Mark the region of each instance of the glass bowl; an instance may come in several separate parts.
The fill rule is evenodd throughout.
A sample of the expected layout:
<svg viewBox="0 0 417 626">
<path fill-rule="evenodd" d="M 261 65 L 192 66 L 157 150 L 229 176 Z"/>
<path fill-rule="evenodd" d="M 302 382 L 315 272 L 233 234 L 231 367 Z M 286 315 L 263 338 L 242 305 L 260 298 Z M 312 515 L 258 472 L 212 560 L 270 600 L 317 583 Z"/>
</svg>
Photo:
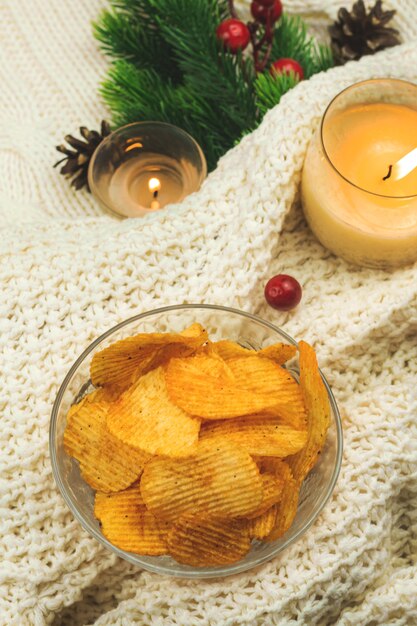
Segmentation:
<svg viewBox="0 0 417 626">
<path fill-rule="evenodd" d="M 293 339 L 272 324 L 254 315 L 230 308 L 212 305 L 180 305 L 166 307 L 130 318 L 111 329 L 93 342 L 81 355 L 70 369 L 60 388 L 52 410 L 50 429 L 50 454 L 54 477 L 63 497 L 74 515 L 85 529 L 101 543 L 119 556 L 140 567 L 160 574 L 186 578 L 207 578 L 224 576 L 238 573 L 262 564 L 278 554 L 302 536 L 315 520 L 332 494 L 340 470 L 342 454 L 342 426 L 335 400 L 327 382 L 322 374 L 331 407 L 331 423 L 325 445 L 318 462 L 302 485 L 298 510 L 291 528 L 279 539 L 271 543 L 253 542 L 250 552 L 241 560 L 230 565 L 206 568 L 200 568 L 179 564 L 168 556 L 152 557 L 125 552 L 114 546 L 103 535 L 93 511 L 95 493 L 81 477 L 77 462 L 65 453 L 63 443 L 66 415 L 71 404 L 78 401 L 93 388 L 89 376 L 89 366 L 93 355 L 115 341 L 142 332 L 152 332 L 181 331 L 195 321 L 205 326 L 212 340 L 230 339 L 248 348 L 260 349 L 277 342 L 297 345 Z M 298 358 L 293 358 L 286 366 L 296 379 L 298 375 Z"/>
</svg>

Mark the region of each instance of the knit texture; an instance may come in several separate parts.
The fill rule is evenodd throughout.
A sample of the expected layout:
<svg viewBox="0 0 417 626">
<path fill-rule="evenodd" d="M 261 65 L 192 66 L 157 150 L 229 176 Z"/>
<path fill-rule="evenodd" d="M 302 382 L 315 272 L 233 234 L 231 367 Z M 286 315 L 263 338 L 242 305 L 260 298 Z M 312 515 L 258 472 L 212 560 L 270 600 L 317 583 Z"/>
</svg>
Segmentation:
<svg viewBox="0 0 417 626">
<path fill-rule="evenodd" d="M 417 623 L 417 392 L 417 265 L 390 272 L 356 268 L 330 254 L 315 239 L 304 222 L 298 199 L 300 173 L 308 144 L 330 99 L 351 83 L 371 77 L 393 76 L 417 82 L 417 10 L 412 0 L 395 1 L 404 45 L 318 75 L 298 85 L 266 116 L 260 128 L 227 154 L 199 191 L 180 204 L 143 219 L 120 221 L 103 214 L 93 199 L 84 192 L 74 193 L 50 166 L 55 159 L 53 144 L 82 124 L 93 126 L 106 114 L 95 93 L 106 66 L 93 41 L 88 23 L 102 6 L 100 0 L 3 0 L 0 9 L 2 32 L 0 42 L 0 217 L 1 221 L 0 308 L 0 626 L 316 626 L 411 626 Z M 313 342 L 342 412 L 345 438 L 344 462 L 334 495 L 312 528 L 282 555 L 256 570 L 222 580 L 198 581 L 175 580 L 144 572 L 113 556 L 85 533 L 68 510 L 53 481 L 48 451 L 48 429 L 51 407 L 60 384 L 72 363 L 94 337 L 129 316 L 164 305 L 187 302 L 217 303 L 255 312 L 286 330 L 293 337 Z M 304 287 L 303 303 L 292 313 L 277 313 L 264 304 L 263 285 L 268 277 L 281 272 L 294 275 Z M 342 2 L 287 2 L 287 9 L 306 13 L 318 31 Z"/>
</svg>

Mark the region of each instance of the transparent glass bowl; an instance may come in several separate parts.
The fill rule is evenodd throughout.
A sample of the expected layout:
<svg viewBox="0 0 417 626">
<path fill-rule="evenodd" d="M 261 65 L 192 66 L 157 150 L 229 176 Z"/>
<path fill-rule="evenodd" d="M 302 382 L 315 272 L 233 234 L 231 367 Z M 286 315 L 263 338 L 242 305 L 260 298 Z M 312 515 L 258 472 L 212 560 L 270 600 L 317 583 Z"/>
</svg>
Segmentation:
<svg viewBox="0 0 417 626">
<path fill-rule="evenodd" d="M 89 377 L 89 367 L 93 355 L 117 340 L 142 332 L 181 331 L 195 321 L 205 326 L 212 340 L 230 339 L 248 348 L 260 349 L 277 342 L 296 345 L 295 341 L 280 329 L 256 316 L 235 309 L 211 305 L 181 305 L 167 307 L 133 317 L 112 328 L 97 339 L 84 351 L 74 364 L 63 381 L 53 407 L 50 428 L 50 453 L 53 472 L 57 484 L 68 506 L 84 528 L 101 543 L 121 557 L 145 569 L 161 574 L 186 578 L 208 578 L 230 575 L 244 571 L 268 561 L 298 539 L 312 524 L 332 494 L 340 470 L 342 454 L 342 426 L 335 400 L 326 380 L 322 375 L 330 402 L 332 418 L 325 446 L 316 465 L 302 485 L 298 510 L 293 524 L 284 536 L 271 543 L 254 542 L 249 553 L 241 560 L 231 565 L 206 568 L 200 568 L 179 564 L 168 556 L 150 557 L 126 552 L 117 548 L 106 539 L 101 532 L 98 520 L 93 516 L 94 492 L 81 477 L 77 462 L 64 452 L 63 439 L 66 422 L 66 415 L 71 404 L 81 399 L 92 387 Z M 297 379 L 298 373 L 298 357 L 288 362 L 287 367 Z"/>
</svg>

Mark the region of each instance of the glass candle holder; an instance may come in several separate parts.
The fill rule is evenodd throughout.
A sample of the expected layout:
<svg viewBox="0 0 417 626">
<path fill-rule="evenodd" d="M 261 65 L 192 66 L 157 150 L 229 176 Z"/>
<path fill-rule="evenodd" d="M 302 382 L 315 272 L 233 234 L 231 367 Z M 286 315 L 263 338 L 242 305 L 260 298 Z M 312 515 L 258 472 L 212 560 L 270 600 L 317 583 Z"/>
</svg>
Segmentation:
<svg viewBox="0 0 417 626">
<path fill-rule="evenodd" d="M 394 79 L 375 79 L 354 84 L 336 96 L 326 109 L 320 127 L 309 145 L 302 174 L 302 203 L 306 218 L 313 232 L 322 244 L 336 254 L 355 264 L 384 269 L 391 269 L 417 260 L 417 168 L 401 180 L 386 177 L 390 166 L 417 146 L 417 85 Z"/>
<path fill-rule="evenodd" d="M 160 209 L 169 204 L 179 202 L 191 193 L 198 190 L 207 173 L 206 161 L 200 146 L 188 133 L 170 124 L 159 122 L 141 122 L 127 125 L 113 132 L 99 145 L 92 158 L 89 167 L 88 178 L 91 191 L 104 209 L 123 217 L 139 217 Z"/>
</svg>

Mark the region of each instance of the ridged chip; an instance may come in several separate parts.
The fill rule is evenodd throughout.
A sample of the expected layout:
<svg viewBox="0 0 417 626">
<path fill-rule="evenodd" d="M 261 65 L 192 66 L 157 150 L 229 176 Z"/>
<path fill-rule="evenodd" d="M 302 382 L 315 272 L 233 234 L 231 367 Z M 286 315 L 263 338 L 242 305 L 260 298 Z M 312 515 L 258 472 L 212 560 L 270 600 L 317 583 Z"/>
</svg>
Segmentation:
<svg viewBox="0 0 417 626">
<path fill-rule="evenodd" d="M 182 516 L 188 514 L 199 516 L 213 516 L 229 518 L 247 515 L 256 510 L 261 502 L 263 493 L 262 482 L 257 465 L 247 452 L 227 442 L 213 442 L 199 442 L 196 453 L 191 457 L 180 459 L 154 458 L 147 465 L 141 479 L 141 491 L 145 504 L 156 516 L 169 521 L 176 521 Z"/>
<path fill-rule="evenodd" d="M 297 351 L 295 346 L 281 343 L 276 343 L 260 350 L 248 349 L 235 342 L 228 340 L 223 340 L 210 343 L 212 349 L 226 361 L 233 359 L 242 357 L 257 356 L 270 359 L 281 366 L 284 363 L 295 356 Z"/>
<path fill-rule="evenodd" d="M 286 362 L 295 356 L 297 352 L 296 346 L 280 343 L 276 343 L 260 350 L 259 350 L 257 354 L 262 357 L 271 359 L 276 363 L 280 365 L 284 364 Z"/>
<path fill-rule="evenodd" d="M 249 533 L 250 538 L 262 540 L 266 537 L 273 531 L 275 524 L 277 512 L 277 507 L 278 506 L 274 505 L 256 517 L 248 520 L 248 524 L 247 528 Z"/>
<path fill-rule="evenodd" d="M 282 493 L 284 486 L 284 477 L 276 475 L 267 472 L 261 475 L 263 487 L 262 501 L 258 507 L 253 513 L 244 517 L 251 519 L 258 517 L 268 510 L 281 499 Z"/>
<path fill-rule="evenodd" d="M 252 455 L 285 457 L 296 453 L 305 446 L 307 439 L 307 432 L 303 430 L 297 430 L 285 424 L 277 417 L 257 415 L 248 416 L 230 419 L 205 422 L 201 427 L 200 434 L 200 441 L 229 441 L 242 448 Z"/>
<path fill-rule="evenodd" d="M 286 466 L 284 478 L 284 483 L 281 497 L 278 503 L 274 505 L 276 509 L 276 516 L 273 529 L 270 532 L 265 538 L 266 541 L 273 541 L 285 534 L 292 524 L 297 512 L 299 496 L 300 484 L 294 479 L 291 471 L 287 464 L 283 463 Z"/>
<path fill-rule="evenodd" d="M 168 530 L 168 525 L 157 520 L 146 508 L 141 497 L 139 488 L 137 484 L 126 490 L 112 494 L 96 493 L 94 511 L 96 517 L 100 520 L 103 534 L 109 541 L 122 550 L 147 555 L 162 555 L 167 553 L 166 538 Z"/>
<path fill-rule="evenodd" d="M 66 428 L 64 434 L 64 448 L 67 453 L 78 460 L 83 478 L 92 488 L 106 492 L 112 492 L 125 489 L 139 478 L 150 456 L 129 446 L 118 439 L 108 431 L 106 424 L 106 418 L 115 394 L 113 390 L 98 389 L 84 398 L 80 403 L 71 407 L 68 413 Z"/>
<path fill-rule="evenodd" d="M 186 413 L 180 408 L 171 402 L 167 392 L 163 368 L 159 367 L 142 376 L 134 385 L 124 392 L 117 402 L 113 405 L 107 416 L 107 426 L 111 433 L 122 441 L 137 449 L 150 454 L 156 454 L 175 457 L 187 456 L 193 453 L 197 447 L 200 421 Z"/>
<path fill-rule="evenodd" d="M 118 341 L 94 355 L 90 368 L 91 379 L 94 385 L 99 386 L 111 385 L 119 387 L 123 390 L 128 388 L 139 376 L 157 367 L 174 356 L 187 356 L 207 341 L 207 332 L 201 325 L 196 323 L 180 333 L 144 333 Z"/>
<path fill-rule="evenodd" d="M 302 391 L 307 412 L 308 434 L 306 446 L 298 453 L 287 461 L 296 480 L 301 483 L 314 466 L 323 447 L 325 442 L 328 428 L 330 424 L 330 406 L 327 392 L 320 374 L 314 349 L 307 342 L 299 341 L 300 386 Z"/>
<path fill-rule="evenodd" d="M 289 470 L 288 464 L 280 458 L 275 457 L 263 456 L 265 457 L 252 455 L 252 457 L 258 465 L 261 475 L 265 474 L 271 474 L 277 476 L 281 479 L 285 479 L 289 476 L 292 477 L 292 473 Z"/>
<path fill-rule="evenodd" d="M 219 376 L 216 370 L 211 374 L 200 368 L 193 358 L 173 358 L 165 368 L 168 392 L 172 402 L 188 413 L 206 419 L 225 419 L 260 412 L 275 406 L 276 398 L 265 392 L 259 393 L 239 388 L 233 380 L 225 380 L 224 376 Z M 249 359 L 241 359 L 245 361 Z"/>
<path fill-rule="evenodd" d="M 167 543 L 170 555 L 179 562 L 197 567 L 207 567 L 219 565 L 225 565 L 236 562 L 245 556 L 250 548 L 250 540 L 247 525 L 243 520 L 233 520 L 203 519 L 190 516 L 184 516 L 177 520 L 167 536 Z"/>
<path fill-rule="evenodd" d="M 237 343 L 230 340 L 222 340 L 217 342 L 213 342 L 209 344 L 212 347 L 213 351 L 226 361 L 235 358 L 250 356 L 257 353 L 253 350 L 247 349 L 243 347 Z"/>
<path fill-rule="evenodd" d="M 248 358 L 232 359 L 227 363 L 235 377 L 237 386 L 249 392 L 268 396 L 273 404 L 272 409 L 264 411 L 277 415 L 290 426 L 300 429 L 306 429 L 306 411 L 300 386 L 289 372 L 269 359 L 255 356 Z"/>
<path fill-rule="evenodd" d="M 219 355 L 214 352 L 209 352 L 205 354 L 203 353 L 191 356 L 186 359 L 187 364 L 198 370 L 201 374 L 205 374 L 218 380 L 219 384 L 224 383 L 234 383 L 235 377 L 225 361 Z"/>
</svg>

